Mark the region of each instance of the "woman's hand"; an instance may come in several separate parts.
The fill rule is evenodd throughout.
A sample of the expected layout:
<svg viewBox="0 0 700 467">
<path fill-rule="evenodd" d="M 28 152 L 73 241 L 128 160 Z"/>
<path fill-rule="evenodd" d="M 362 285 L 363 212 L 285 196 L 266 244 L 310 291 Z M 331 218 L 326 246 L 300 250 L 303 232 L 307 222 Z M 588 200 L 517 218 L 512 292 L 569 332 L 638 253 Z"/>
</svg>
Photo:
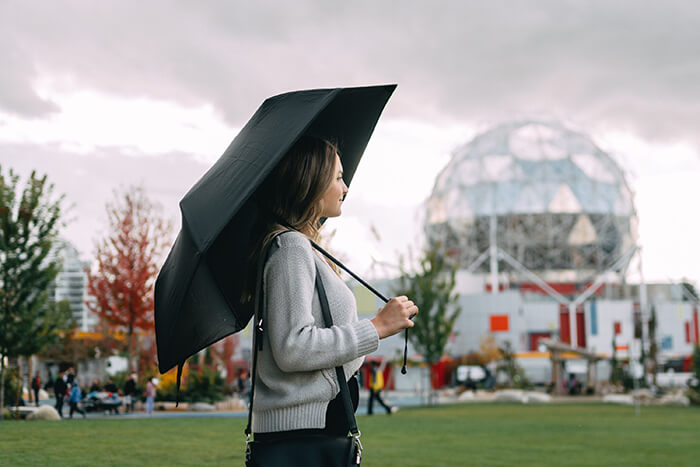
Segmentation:
<svg viewBox="0 0 700 467">
<path fill-rule="evenodd" d="M 419 310 L 417 306 L 405 296 L 400 296 L 391 299 L 383 308 L 380 308 L 377 314 L 371 321 L 376 329 L 380 339 L 396 334 L 406 328 L 413 327 L 414 325 L 410 318 L 417 314 Z"/>
</svg>

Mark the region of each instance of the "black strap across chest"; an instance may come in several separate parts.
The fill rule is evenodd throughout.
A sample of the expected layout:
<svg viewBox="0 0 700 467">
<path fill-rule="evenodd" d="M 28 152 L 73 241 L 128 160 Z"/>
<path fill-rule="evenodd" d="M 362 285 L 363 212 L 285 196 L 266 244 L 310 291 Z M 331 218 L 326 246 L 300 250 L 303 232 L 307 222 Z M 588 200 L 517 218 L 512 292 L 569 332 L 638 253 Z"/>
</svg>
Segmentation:
<svg viewBox="0 0 700 467">
<path fill-rule="evenodd" d="M 257 266 L 255 302 L 253 354 L 251 378 L 251 385 L 248 420 L 245 433 L 248 437 L 252 432 L 252 418 L 257 368 L 257 359 L 258 353 L 262 348 L 264 325 L 264 293 L 262 285 L 264 264 L 274 239 L 285 232 L 280 232 L 271 238 L 264 247 Z M 350 393 L 342 365 L 335 368 L 346 415 L 350 428 L 350 434 L 359 435 Z M 333 323 L 327 296 L 318 268 L 316 268 L 315 287 L 318 292 L 323 316 L 326 327 L 331 327 Z"/>
</svg>

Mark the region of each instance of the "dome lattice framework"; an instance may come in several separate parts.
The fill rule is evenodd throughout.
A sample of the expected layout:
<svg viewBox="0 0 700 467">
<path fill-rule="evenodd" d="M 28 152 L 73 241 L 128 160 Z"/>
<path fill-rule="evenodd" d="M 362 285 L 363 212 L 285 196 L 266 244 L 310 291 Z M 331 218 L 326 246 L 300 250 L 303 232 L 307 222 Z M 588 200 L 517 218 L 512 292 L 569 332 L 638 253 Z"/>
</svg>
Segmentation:
<svg viewBox="0 0 700 467">
<path fill-rule="evenodd" d="M 427 203 L 426 230 L 429 238 L 441 240 L 449 250 L 458 257 L 462 268 L 469 267 L 490 245 L 489 236 L 491 215 L 496 217 L 498 247 L 512 256 L 529 269 L 537 272 L 547 281 L 582 281 L 607 268 L 636 243 L 636 215 L 631 192 L 620 167 L 587 136 L 555 122 L 521 121 L 502 124 L 476 137 L 472 141 L 455 151 L 451 160 L 439 175 Z M 489 267 L 486 261 L 476 272 L 487 272 Z"/>
</svg>

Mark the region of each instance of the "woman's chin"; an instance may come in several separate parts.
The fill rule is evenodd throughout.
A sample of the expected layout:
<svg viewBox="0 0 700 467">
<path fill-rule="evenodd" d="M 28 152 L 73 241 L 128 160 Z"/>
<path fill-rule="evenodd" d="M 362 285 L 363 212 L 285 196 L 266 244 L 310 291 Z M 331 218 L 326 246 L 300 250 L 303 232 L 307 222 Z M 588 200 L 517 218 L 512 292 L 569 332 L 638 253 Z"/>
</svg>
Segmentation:
<svg viewBox="0 0 700 467">
<path fill-rule="evenodd" d="M 339 217 L 342 213 L 340 209 L 337 209 L 339 210 L 329 213 L 328 213 L 322 217 L 330 218 Z"/>
</svg>

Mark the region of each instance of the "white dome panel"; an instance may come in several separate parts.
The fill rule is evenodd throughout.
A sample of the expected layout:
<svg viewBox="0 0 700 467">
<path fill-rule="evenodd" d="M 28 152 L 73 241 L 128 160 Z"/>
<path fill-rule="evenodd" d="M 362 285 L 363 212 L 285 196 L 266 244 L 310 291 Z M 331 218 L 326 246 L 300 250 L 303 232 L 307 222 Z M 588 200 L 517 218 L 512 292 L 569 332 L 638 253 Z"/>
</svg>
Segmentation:
<svg viewBox="0 0 700 467">
<path fill-rule="evenodd" d="M 454 177 L 458 180 L 460 185 L 468 185 L 477 183 L 481 181 L 483 177 L 480 161 L 477 159 L 469 159 L 461 161 L 454 172 Z"/>
<path fill-rule="evenodd" d="M 518 213 L 529 213 L 546 212 L 547 208 L 556 192 L 557 186 L 553 183 L 530 183 L 523 186 L 520 191 L 517 199 L 513 207 L 513 212 Z"/>
<path fill-rule="evenodd" d="M 607 183 L 616 183 L 616 178 L 613 171 L 611 171 L 609 166 L 601 158 L 591 154 L 575 154 L 571 156 L 574 163 L 589 177 L 595 180 Z"/>
<path fill-rule="evenodd" d="M 596 242 L 597 236 L 595 229 L 588 216 L 582 213 L 578 218 L 576 223 L 569 234 L 569 244 L 574 245 L 584 245 Z"/>
<path fill-rule="evenodd" d="M 561 183 L 554 197 L 550 203 L 548 209 L 550 212 L 557 213 L 578 213 L 582 211 L 581 205 L 576 197 L 571 190 L 568 185 Z"/>
<path fill-rule="evenodd" d="M 495 155 L 480 159 L 482 162 L 482 169 L 483 171 L 482 176 L 484 180 L 495 181 L 506 181 L 514 179 L 513 168 L 514 166 L 513 161 L 513 157 L 509 155 Z"/>
<path fill-rule="evenodd" d="M 510 136 L 509 142 L 512 153 L 517 157 L 529 160 L 552 160 L 564 158 L 567 154 L 558 137 L 556 130 L 540 124 L 530 124 L 513 131 Z"/>
</svg>

